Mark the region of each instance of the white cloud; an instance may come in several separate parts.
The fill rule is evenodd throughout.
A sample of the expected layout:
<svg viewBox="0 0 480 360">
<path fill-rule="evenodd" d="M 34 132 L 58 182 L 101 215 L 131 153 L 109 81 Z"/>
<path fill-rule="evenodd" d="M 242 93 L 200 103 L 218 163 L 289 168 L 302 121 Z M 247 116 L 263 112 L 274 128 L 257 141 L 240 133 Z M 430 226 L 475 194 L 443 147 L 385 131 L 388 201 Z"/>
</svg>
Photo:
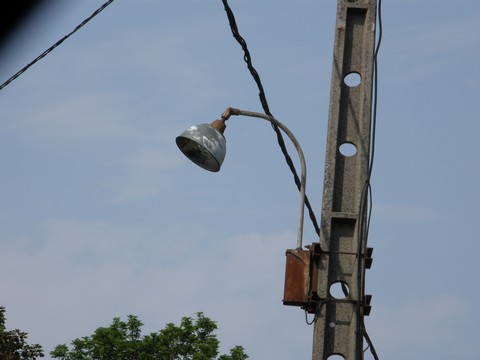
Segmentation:
<svg viewBox="0 0 480 360">
<path fill-rule="evenodd" d="M 471 309 L 466 300 L 460 297 L 452 295 L 442 295 L 434 297 L 419 299 L 412 299 L 407 303 L 394 307 L 383 305 L 376 306 L 374 316 L 366 320 L 370 323 L 369 329 L 374 342 L 380 346 L 385 352 L 394 353 L 400 349 L 411 349 L 413 353 L 421 348 L 424 352 L 437 347 L 430 353 L 435 354 L 443 348 L 448 347 L 463 323 L 467 320 Z"/>
<path fill-rule="evenodd" d="M 126 103 L 125 93 L 112 89 L 106 90 L 90 90 L 86 92 L 74 92 L 67 95 L 51 95 L 47 100 L 44 95 L 40 95 L 36 98 L 31 98 L 27 107 L 23 109 L 7 109 L 7 111 L 16 110 L 16 114 L 11 116 L 11 120 L 17 130 L 31 138 L 36 138 L 64 143 L 81 142 L 92 139 L 105 141 L 122 138 L 130 138 L 139 135 L 139 131 L 133 125 L 132 119 L 125 115 L 127 111 L 124 104 Z"/>
<path fill-rule="evenodd" d="M 127 171 L 117 191 L 117 199 L 122 202 L 129 201 L 138 201 L 149 197 L 156 196 L 171 189 L 173 185 L 173 181 L 171 178 L 172 171 L 180 165 L 179 157 L 172 154 L 173 149 L 173 145 L 169 148 L 162 148 L 164 149 L 150 147 L 137 149 L 126 161 L 126 167 Z"/>
<path fill-rule="evenodd" d="M 162 125 L 164 118 L 169 129 L 180 111 L 194 113 L 213 100 L 224 97 L 224 89 L 220 83 L 223 79 L 218 76 L 218 63 L 212 62 L 210 57 L 199 56 L 197 50 L 209 42 L 208 34 L 214 32 L 219 24 L 202 28 L 202 33 L 189 28 L 166 28 L 162 27 L 107 34 L 93 42 L 89 36 L 70 39 L 71 45 L 53 53 L 30 71 L 3 95 L 22 98 L 26 106 L 14 108 L 7 105 L 4 109 L 13 127 L 30 138 L 44 138 L 70 142 L 88 139 L 108 140 L 152 135 L 145 129 L 146 123 L 156 119 L 156 124 Z"/>
<path fill-rule="evenodd" d="M 268 157 L 260 175 L 248 165 L 249 176 L 232 171 L 236 146 L 232 146 L 223 174 L 203 173 L 183 159 L 175 147 L 174 137 L 188 125 L 218 116 L 227 104 L 259 111 L 258 91 L 243 62 L 241 49 L 233 39 L 222 7 L 216 4 L 146 1 L 118 2 L 2 92 L 3 193 L 0 242 L 1 300 L 7 306 L 8 326 L 21 328 L 47 348 L 90 333 L 98 326 L 107 325 L 113 316 L 140 315 L 148 332 L 200 310 L 219 322 L 219 336 L 225 347 L 243 344 L 253 359 L 293 359 L 310 357 L 312 328 L 305 325 L 302 310 L 281 306 L 285 249 L 294 245 L 295 237 L 284 219 L 296 217 L 296 192 L 284 191 L 283 180 L 290 186 L 290 175 L 280 180 L 273 161 Z M 390 242 L 388 232 L 379 245 L 383 254 L 378 264 L 396 264 L 403 248 L 414 242 L 416 251 L 406 275 L 391 267 L 375 275 L 383 284 L 407 276 L 424 266 L 429 270 L 411 282 L 409 293 L 426 281 L 431 289 L 444 280 L 446 294 L 399 305 L 374 304 L 369 331 L 381 355 L 387 348 L 390 360 L 404 359 L 403 344 L 425 351 L 470 348 L 470 360 L 478 357 L 478 334 L 468 313 L 478 294 L 472 238 L 476 240 L 472 186 L 464 186 L 476 161 L 475 151 L 466 151 L 465 144 L 476 145 L 474 127 L 455 126 L 466 134 L 451 137 L 452 122 L 443 121 L 442 114 L 457 113 L 456 119 L 476 119 L 474 92 L 460 85 L 463 77 L 475 82 L 475 61 L 478 56 L 478 21 L 473 0 L 463 1 L 454 7 L 435 1 L 384 2 L 385 36 L 380 55 L 381 100 L 395 105 L 382 107 L 390 115 L 408 110 L 410 117 L 386 116 L 381 126 L 387 137 L 397 122 L 410 129 L 406 144 L 427 149 L 421 158 L 429 163 L 415 182 L 392 179 L 392 191 L 389 204 L 374 205 L 373 224 L 381 233 L 388 227 L 409 241 Z M 267 92 L 272 112 L 312 135 L 312 143 L 303 143 L 304 148 L 323 153 L 324 143 L 312 126 L 326 129 L 335 5 L 310 1 L 310 11 L 293 4 L 272 8 L 270 2 L 254 2 L 237 8 L 237 18 Z M 85 17 L 85 3 L 58 22 L 50 21 L 47 37 L 29 36 L 24 47 L 32 50 L 55 39 L 73 24 Z M 270 148 L 283 161 L 274 142 L 250 147 L 240 155 L 247 159 L 266 155 Z M 437 177 L 434 165 L 446 150 L 453 155 L 457 171 L 447 170 Z M 410 188 L 412 194 L 422 187 L 429 193 L 420 206 L 398 198 Z M 320 168 L 315 186 L 311 200 L 320 206 L 322 173 Z M 453 233 L 459 255 L 440 243 Z M 414 8 L 408 28 L 396 15 Z M 281 24 L 308 18 L 308 28 Z M 389 166 L 401 166 L 402 151 L 398 149 Z M 471 287 L 464 294 L 457 293 L 459 279 Z M 406 94 L 420 100 L 397 107 Z M 435 160 L 426 157 L 445 138 Z M 448 260 L 438 279 L 438 259 Z M 431 229 L 441 220 L 443 238 Z M 451 209 L 447 221 L 438 199 Z M 16 57 L 14 69 L 31 59 Z M 448 89 L 464 89 L 468 96 L 455 95 Z M 422 108 L 421 99 L 440 105 Z M 434 129 L 435 134 L 421 137 L 425 129 Z M 459 97 L 469 103 L 460 106 L 453 100 Z M 416 358 L 457 358 L 445 355 Z M 291 195 L 293 205 L 282 201 Z M 428 108 L 429 116 L 417 117 Z M 254 206 L 268 195 L 261 207 Z M 264 21 L 273 10 L 276 16 Z M 273 235 L 264 229 L 278 229 Z M 239 131 L 251 131 L 239 125 Z"/>
<path fill-rule="evenodd" d="M 186 237 L 172 238 L 163 234 L 155 239 L 122 226 L 96 221 L 88 221 L 71 218 L 47 220 L 38 239 L 25 239 L 22 244 L 4 239 L 0 261 L 2 272 L 15 268 L 1 285 L 10 291 L 4 296 L 8 316 L 15 321 L 15 325 L 30 333 L 30 341 L 42 343 L 48 351 L 55 345 L 91 333 L 96 327 L 107 325 L 113 316 L 139 315 L 145 323 L 145 332 L 159 330 L 168 321 L 178 322 L 182 316 L 191 316 L 197 311 L 202 311 L 219 323 L 219 339 L 224 341 L 225 350 L 237 344 L 244 345 L 253 358 L 276 354 L 279 359 L 281 352 L 289 351 L 288 338 L 294 333 L 310 334 L 311 328 L 305 325 L 303 312 L 298 310 L 281 306 L 284 269 L 284 252 L 295 236 L 290 233 L 278 233 L 266 236 L 255 234 L 238 235 L 225 239 L 209 239 L 192 236 L 186 232 Z M 295 343 L 310 346 L 310 336 L 296 338 Z M 29 245 L 39 241 L 43 244 L 31 250 Z"/>
</svg>

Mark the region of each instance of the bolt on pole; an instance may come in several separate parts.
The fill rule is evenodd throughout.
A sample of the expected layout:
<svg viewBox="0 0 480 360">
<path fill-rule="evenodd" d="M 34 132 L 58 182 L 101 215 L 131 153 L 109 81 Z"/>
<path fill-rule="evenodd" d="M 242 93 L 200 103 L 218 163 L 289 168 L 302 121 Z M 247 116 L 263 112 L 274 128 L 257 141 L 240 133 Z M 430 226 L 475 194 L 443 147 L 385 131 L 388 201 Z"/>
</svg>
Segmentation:
<svg viewBox="0 0 480 360">
<path fill-rule="evenodd" d="M 328 128 L 321 223 L 319 262 L 317 267 L 316 286 L 318 299 L 315 314 L 312 360 L 328 360 L 334 355 L 340 356 L 347 360 L 363 360 L 363 317 L 368 314 L 370 296 L 364 294 L 365 270 L 371 262 L 371 249 L 367 248 L 365 232 L 365 225 L 367 218 L 366 186 L 369 180 L 370 143 L 376 15 L 376 0 L 338 0 L 337 10 Z"/>
</svg>

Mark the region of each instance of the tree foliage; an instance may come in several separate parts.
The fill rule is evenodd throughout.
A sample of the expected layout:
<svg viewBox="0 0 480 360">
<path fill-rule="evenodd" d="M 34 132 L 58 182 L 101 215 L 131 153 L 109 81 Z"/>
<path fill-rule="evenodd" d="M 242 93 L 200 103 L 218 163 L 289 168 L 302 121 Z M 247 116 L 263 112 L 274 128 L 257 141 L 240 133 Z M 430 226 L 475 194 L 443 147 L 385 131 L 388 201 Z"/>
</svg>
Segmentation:
<svg viewBox="0 0 480 360">
<path fill-rule="evenodd" d="M 28 336 L 28 334 L 17 329 L 11 330 L 6 330 L 6 315 L 5 317 L 6 309 L 2 305 L 0 308 L 0 359 L 5 360 L 34 360 L 40 357 L 44 357 L 43 348 L 38 344 L 28 344 L 26 340 Z"/>
<path fill-rule="evenodd" d="M 142 336 L 141 331 L 143 324 L 136 316 L 130 314 L 125 322 L 116 317 L 108 328 L 103 327 L 97 328 L 91 336 L 84 337 L 73 340 L 70 348 L 65 344 L 58 345 L 50 354 L 54 358 L 62 360 L 189 360 L 214 360 L 218 355 L 219 341 L 214 333 L 217 328 L 216 323 L 199 312 L 194 319 L 187 317 L 183 317 L 179 326 L 172 323 L 167 324 L 163 330 Z M 246 360 L 248 357 L 241 346 L 236 346 L 226 355 L 221 355 L 217 360 Z"/>
</svg>

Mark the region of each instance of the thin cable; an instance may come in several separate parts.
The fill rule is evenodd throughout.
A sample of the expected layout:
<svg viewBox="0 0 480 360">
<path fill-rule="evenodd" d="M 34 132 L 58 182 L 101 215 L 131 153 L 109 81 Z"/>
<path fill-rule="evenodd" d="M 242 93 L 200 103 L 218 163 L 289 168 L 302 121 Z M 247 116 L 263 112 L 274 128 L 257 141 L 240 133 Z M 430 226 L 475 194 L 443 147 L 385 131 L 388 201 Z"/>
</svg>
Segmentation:
<svg viewBox="0 0 480 360">
<path fill-rule="evenodd" d="M 370 158 L 369 168 L 366 182 L 361 196 L 359 218 L 360 220 L 358 234 L 358 257 L 359 267 L 358 278 L 359 299 L 361 299 L 359 306 L 364 305 L 365 293 L 360 294 L 360 289 L 365 289 L 365 276 L 361 276 L 361 272 L 365 271 L 361 267 L 360 257 L 365 253 L 366 249 L 362 249 L 361 243 L 366 247 L 369 232 L 373 203 L 373 198 L 370 180 L 372 173 L 375 154 L 377 115 L 378 93 L 378 56 L 381 44 L 383 33 L 382 10 L 382 0 L 378 0 L 377 4 L 378 26 L 378 36 L 374 52 L 374 69 L 372 122 Z M 364 318 L 360 316 L 359 328 L 356 335 L 364 337 L 368 345 L 364 352 L 369 349 L 375 360 L 380 360 L 372 341 L 367 332 L 365 325 Z M 364 236 L 364 241 L 362 241 L 362 236 Z M 363 220 L 365 216 L 365 221 Z"/>
<path fill-rule="evenodd" d="M 357 241 L 357 297 L 359 300 L 357 303 L 357 329 L 356 333 L 357 339 L 357 343 L 360 344 L 365 332 L 363 309 L 365 298 L 365 277 L 364 261 L 360 261 L 365 253 L 368 236 L 366 223 L 369 222 L 371 207 L 368 200 L 371 196 L 371 186 L 368 177 L 363 187 L 360 199 L 360 204 L 358 220 Z M 361 359 L 360 355 L 362 351 L 361 347 L 357 347 L 357 358 Z"/>
<path fill-rule="evenodd" d="M 379 357 L 373 344 L 364 326 L 364 334 L 363 334 L 366 341 L 367 341 L 368 347 L 365 351 L 368 349 L 369 349 L 375 360 L 379 360 Z"/>
<path fill-rule="evenodd" d="M 378 8 L 377 12 L 378 16 L 378 25 L 379 29 L 377 42 L 374 54 L 374 85 L 373 104 L 372 127 L 372 134 L 370 164 L 368 178 L 370 180 L 371 175 L 373 168 L 375 149 L 376 130 L 377 118 L 378 89 L 378 55 L 382 41 L 383 33 L 382 8 L 382 0 L 378 0 Z"/>
<path fill-rule="evenodd" d="M 308 319 L 308 314 L 307 310 L 303 310 L 305 311 L 305 318 L 306 324 L 310 326 L 314 324 L 317 319 L 317 314 L 315 314 L 313 319 L 310 322 Z"/>
<path fill-rule="evenodd" d="M 256 83 L 259 90 L 259 96 L 262 107 L 265 113 L 269 116 L 274 117 L 270 111 L 262 83 L 259 75 L 253 65 L 250 53 L 246 42 L 242 36 L 239 33 L 234 14 L 229 5 L 227 0 L 222 0 L 229 22 L 233 37 L 237 40 L 244 52 L 244 60 L 247 65 L 247 67 Z M 300 192 L 301 187 L 301 182 L 298 175 L 292 160 L 288 153 L 282 134 L 276 125 L 272 124 L 272 126 L 277 136 L 277 140 L 286 161 L 293 175 L 295 183 Z M 318 236 L 320 233 L 320 229 L 311 205 L 307 196 L 305 196 L 305 205 L 308 209 L 310 218 Z"/>
<path fill-rule="evenodd" d="M 115 0 L 109 0 L 95 11 L 72 31 L 59 40 L 54 44 L 42 53 L 36 58 L 16 73 L 12 76 L 0 86 L 0 91 L 25 72 L 32 66 L 47 55 L 66 40 L 102 11 Z"/>
<path fill-rule="evenodd" d="M 314 317 L 310 322 L 308 319 L 308 312 L 305 308 L 304 310 L 305 314 L 305 320 L 307 325 L 309 325 L 309 326 L 314 324 L 319 316 L 322 309 L 323 305 L 327 303 L 329 301 L 323 300 L 325 301 L 320 302 L 315 311 Z"/>
</svg>

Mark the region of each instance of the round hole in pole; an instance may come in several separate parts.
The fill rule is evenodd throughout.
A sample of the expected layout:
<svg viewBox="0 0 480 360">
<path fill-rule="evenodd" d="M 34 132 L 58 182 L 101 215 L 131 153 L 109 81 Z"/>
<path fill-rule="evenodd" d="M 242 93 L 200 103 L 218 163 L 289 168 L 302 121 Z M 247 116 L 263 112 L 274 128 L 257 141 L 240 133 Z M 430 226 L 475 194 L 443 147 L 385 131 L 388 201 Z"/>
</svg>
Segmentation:
<svg viewBox="0 0 480 360">
<path fill-rule="evenodd" d="M 357 154 L 357 147 L 352 143 L 348 142 L 344 142 L 346 143 L 341 144 L 339 148 L 340 153 L 344 156 L 347 157 L 351 157 Z"/>
<path fill-rule="evenodd" d="M 328 360 L 343 360 L 346 358 L 341 355 L 337 354 L 332 354 L 334 355 L 330 355 L 327 359 Z"/>
<path fill-rule="evenodd" d="M 345 282 L 341 281 L 336 281 L 338 282 L 335 282 L 330 285 L 329 292 L 332 297 L 336 299 L 346 299 L 349 295 L 350 290 L 348 286 Z"/>
<path fill-rule="evenodd" d="M 355 87 L 359 85 L 360 85 L 362 79 L 360 74 L 357 72 L 351 72 L 345 76 L 343 80 L 346 86 L 347 85 L 349 87 Z"/>
</svg>

